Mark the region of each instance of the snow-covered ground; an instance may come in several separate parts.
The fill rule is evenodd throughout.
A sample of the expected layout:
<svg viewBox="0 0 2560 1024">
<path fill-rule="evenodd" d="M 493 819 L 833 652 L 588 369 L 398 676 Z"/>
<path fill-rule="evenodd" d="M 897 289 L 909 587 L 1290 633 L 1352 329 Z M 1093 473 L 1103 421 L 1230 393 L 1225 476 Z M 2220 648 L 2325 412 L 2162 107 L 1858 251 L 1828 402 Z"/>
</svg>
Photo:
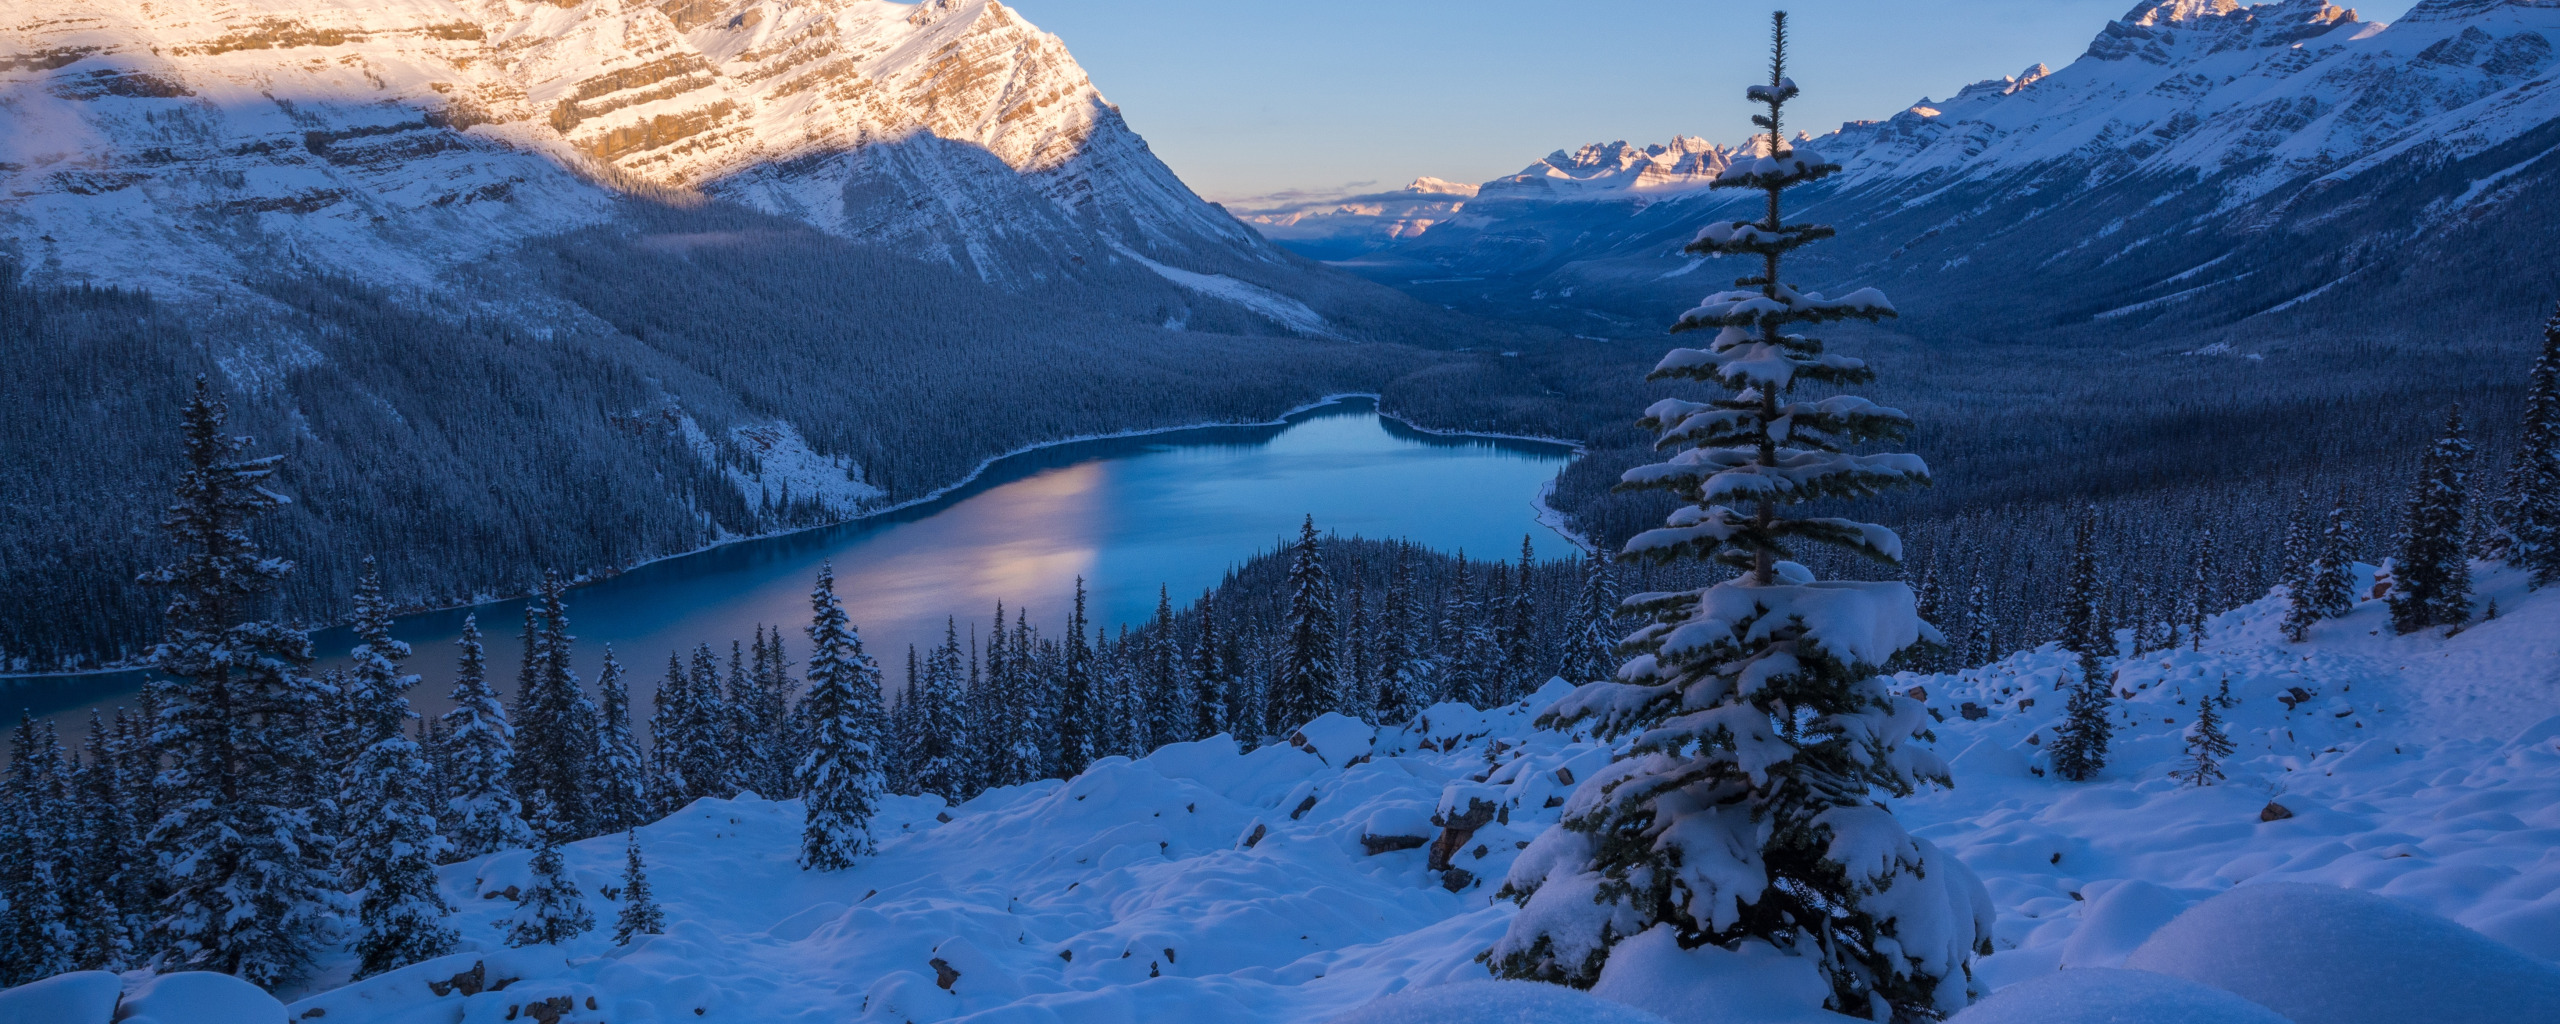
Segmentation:
<svg viewBox="0 0 2560 1024">
<path fill-rule="evenodd" d="M 1241 754 L 1223 738 L 1100 763 L 1081 777 L 994 791 L 955 809 L 928 798 L 891 801 L 878 857 L 837 875 L 797 869 L 798 805 L 754 798 L 703 801 L 640 832 L 668 933 L 616 948 L 606 928 L 560 948 L 504 949 L 498 929 L 530 875 L 522 851 L 450 866 L 443 876 L 469 951 L 350 985 L 341 964 L 285 1009 L 293 1019 L 348 1024 L 503 1021 L 744 1021 L 1303 1022 L 1650 1021 L 1617 1003 L 1488 983 L 1474 956 L 1502 932 L 1512 906 L 1491 896 L 1519 847 L 1554 820 L 1559 798 L 1610 756 L 1604 744 L 1534 728 L 1535 712 L 1566 690 L 1558 681 L 1524 703 L 1487 712 L 1442 704 L 1411 728 L 1378 732 L 1334 716 L 1301 730 L 1299 742 Z M 2205 650 L 2154 654 L 2124 666 L 2113 759 L 2099 782 L 2073 785 L 2035 774 L 2060 709 L 2061 653 L 2025 652 L 1982 670 L 1902 680 L 1946 719 L 1935 734 L 1958 772 L 1954 790 L 1900 801 L 1896 813 L 1983 876 L 1998 906 L 1998 952 L 1977 966 L 1993 996 L 1959 1021 L 2358 1020 L 2560 1020 L 2560 591 L 2529 595 L 2502 569 L 2481 576 L 2502 614 L 2452 635 L 2391 636 L 2377 601 L 2291 645 L 2277 631 L 2281 598 L 2218 616 Z M 1622 950 L 1598 993 L 1676 1022 L 1818 1020 L 1819 989 L 1767 953 L 1684 952 L 1640 938 Z M 2199 701 L 2230 680 L 2230 780 L 2201 790 L 2167 779 Z M 571 847 L 568 862 L 605 922 L 624 844 L 609 836 Z M 1495 803 L 1497 819 L 1444 848 L 1462 874 L 1430 871 L 1435 815 Z M 67 1023 L 112 1003 L 112 978 L 65 976 L 51 990 Z M 136 1013 L 137 999 L 176 1005 L 129 979 L 126 1020 L 196 1021 L 182 1012 Z"/>
</svg>

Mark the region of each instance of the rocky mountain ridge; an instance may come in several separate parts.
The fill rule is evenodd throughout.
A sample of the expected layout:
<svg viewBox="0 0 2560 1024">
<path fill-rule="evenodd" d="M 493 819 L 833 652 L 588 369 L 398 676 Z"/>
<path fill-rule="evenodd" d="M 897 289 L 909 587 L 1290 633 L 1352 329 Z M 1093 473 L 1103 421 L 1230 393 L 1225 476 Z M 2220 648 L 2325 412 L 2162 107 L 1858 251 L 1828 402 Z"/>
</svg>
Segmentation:
<svg viewBox="0 0 2560 1024">
<path fill-rule="evenodd" d="M 607 0 L 562 4 L 516 0 L 183 0 L 173 3 L 74 0 L 21 11 L 0 37 L 0 254 L 55 279 L 204 293 L 280 260 L 369 280 L 427 284 L 448 268 L 527 238 L 603 221 L 620 195 L 723 198 L 999 280 L 1039 277 L 1126 249 L 1196 268 L 1280 258 L 1248 230 L 1192 194 L 1128 127 L 1059 42 L 995 0 L 932 0 L 914 5 L 867 0 Z"/>
<path fill-rule="evenodd" d="M 2201 320 L 2208 327 L 2331 298 L 2383 295 L 2406 275 L 2435 273 L 2410 256 L 2451 231 L 2520 231 L 2551 207 L 2528 198 L 2556 178 L 2548 157 L 2560 141 L 2559 4 L 2546 0 L 2426 0 L 2394 24 L 2361 21 L 2354 11 L 2314 0 L 2242 5 L 2232 0 L 2150 0 L 2105 26 L 2076 61 L 1980 82 L 1877 121 L 1854 122 L 1803 144 L 1846 169 L 1810 194 L 1856 243 L 1822 273 L 1948 293 L 2016 294 L 2021 273 L 2052 303 L 2038 317 L 2051 323 L 2142 322 L 2199 303 L 2229 307 Z M 1730 193 L 1536 195 L 1499 189 L 1490 182 L 1481 198 L 1421 237 L 1399 238 L 1351 266 L 1387 281 L 1482 279 L 1424 295 L 1445 302 L 1459 293 L 1525 311 L 1569 288 L 1602 314 L 1649 325 L 1637 315 L 1695 289 L 1679 249 L 1704 221 L 1735 214 Z M 2525 268 L 2507 283 L 2539 289 L 2550 275 Z"/>
</svg>

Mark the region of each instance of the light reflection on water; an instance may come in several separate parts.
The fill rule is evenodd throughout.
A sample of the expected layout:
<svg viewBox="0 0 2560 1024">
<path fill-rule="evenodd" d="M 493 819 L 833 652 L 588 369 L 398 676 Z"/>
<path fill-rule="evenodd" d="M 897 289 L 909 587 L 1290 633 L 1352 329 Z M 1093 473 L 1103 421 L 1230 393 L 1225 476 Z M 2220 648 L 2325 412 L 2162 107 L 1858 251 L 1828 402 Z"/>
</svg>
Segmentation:
<svg viewBox="0 0 2560 1024">
<path fill-rule="evenodd" d="M 660 562 L 567 593 L 580 677 L 592 685 L 607 643 L 631 674 L 640 716 L 670 653 L 710 641 L 725 661 L 729 641 L 749 639 L 758 623 L 784 627 L 795 662 L 804 654 L 808 591 L 821 562 L 833 563 L 840 597 L 886 676 L 902 682 L 906 648 L 939 642 L 947 616 L 983 632 L 998 600 L 1049 630 L 1065 619 L 1077 576 L 1086 578 L 1091 618 L 1111 629 L 1151 616 L 1160 584 L 1169 588 L 1177 607 L 1215 583 L 1231 566 L 1294 535 L 1301 517 L 1312 513 L 1320 530 L 1345 536 L 1409 539 L 1435 548 L 1510 559 L 1528 534 L 1541 557 L 1564 556 L 1570 544 L 1535 521 L 1532 501 L 1569 457 L 1559 445 L 1427 436 L 1376 416 L 1373 404 L 1359 399 L 1301 414 L 1282 426 L 1213 428 L 1057 446 L 1001 460 L 977 481 L 935 501 L 864 521 L 723 547 Z M 465 611 L 478 614 L 492 673 L 504 693 L 513 694 L 523 602 L 509 602 L 404 617 L 396 633 L 417 650 L 407 667 L 425 678 L 411 699 L 425 712 L 442 710 Z M 129 703 L 138 674 L 15 680 L 0 694 L 33 714 L 57 716 L 68 738 L 80 735 L 89 708 Z M 351 643 L 344 629 L 315 634 L 317 648 L 334 661 Z"/>
</svg>

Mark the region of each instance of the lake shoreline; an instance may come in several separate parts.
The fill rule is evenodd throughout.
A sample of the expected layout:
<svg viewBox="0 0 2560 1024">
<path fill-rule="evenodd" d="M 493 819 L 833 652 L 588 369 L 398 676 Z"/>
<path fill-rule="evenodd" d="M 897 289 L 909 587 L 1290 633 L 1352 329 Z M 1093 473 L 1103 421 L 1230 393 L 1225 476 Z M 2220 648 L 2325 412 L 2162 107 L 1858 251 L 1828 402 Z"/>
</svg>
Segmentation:
<svg viewBox="0 0 2560 1024">
<path fill-rule="evenodd" d="M 1289 408 L 1265 420 L 1208 421 L 1105 433 L 1082 434 L 1029 444 L 984 458 L 961 477 L 927 493 L 830 522 L 756 534 L 727 535 L 694 548 L 641 560 L 628 565 L 584 572 L 567 583 L 570 590 L 607 581 L 653 566 L 739 545 L 852 526 L 941 501 L 985 479 L 989 472 L 1007 461 L 1076 444 L 1128 440 L 1206 430 L 1287 426 L 1313 413 L 1358 401 L 1366 401 L 1375 415 L 1419 434 L 1446 439 L 1478 439 L 1554 446 L 1566 450 L 1569 459 L 1585 453 L 1581 443 L 1557 438 L 1440 429 L 1418 425 L 1404 416 L 1386 411 L 1377 392 L 1336 392 Z M 39 672 L 0 672 L 0 684 L 21 684 L 131 675 L 149 671 L 147 661 L 128 660 L 76 670 Z M 397 617 L 445 613 L 524 599 L 531 593 L 476 594 L 471 600 L 449 604 L 425 604 L 394 609 Z M 1553 490 L 1552 480 L 1529 502 L 1538 522 L 1587 552 L 1592 545 L 1563 526 L 1562 516 L 1544 503 Z M 307 633 L 345 626 L 343 621 L 296 624 Z"/>
</svg>

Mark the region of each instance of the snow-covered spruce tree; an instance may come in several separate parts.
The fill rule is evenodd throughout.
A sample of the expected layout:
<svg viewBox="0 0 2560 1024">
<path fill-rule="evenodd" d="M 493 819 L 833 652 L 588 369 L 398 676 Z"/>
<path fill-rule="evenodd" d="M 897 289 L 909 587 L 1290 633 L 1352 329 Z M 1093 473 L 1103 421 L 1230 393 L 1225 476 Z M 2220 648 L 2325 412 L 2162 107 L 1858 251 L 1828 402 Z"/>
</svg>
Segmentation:
<svg viewBox="0 0 2560 1024">
<path fill-rule="evenodd" d="M 1194 734 L 1190 731 L 1198 724 L 1198 716 L 1190 705 L 1195 695 L 1187 680 L 1186 663 L 1167 586 L 1160 584 L 1158 604 L 1147 633 L 1145 650 L 1132 656 L 1146 716 L 1142 723 L 1145 739 L 1138 745 L 1141 753 L 1163 744 L 1200 739 L 1215 733 Z"/>
<path fill-rule="evenodd" d="M 2206 635 L 2208 618 L 2220 605 L 2214 575 L 2219 565 L 2211 527 L 2199 526 L 2194 544 L 2188 590 L 2182 605 L 2181 625 L 2190 650 L 2199 652 Z"/>
<path fill-rule="evenodd" d="M 85 763 L 74 774 L 76 811 L 73 886 L 67 906 L 79 968 L 121 971 L 131 965 L 139 936 L 140 912 L 146 904 L 151 861 L 143 852 L 131 794 L 137 783 L 125 769 L 128 759 L 120 748 L 124 734 L 123 711 L 119 709 L 118 727 L 111 729 L 95 710 L 91 711 Z"/>
<path fill-rule="evenodd" d="M 836 597 L 831 566 L 823 566 L 811 596 L 813 617 L 808 630 L 811 646 L 806 673 L 809 688 L 804 707 L 812 729 L 808 747 L 797 769 L 797 781 L 807 807 L 800 862 L 806 870 L 837 871 L 875 850 L 869 824 L 882 799 L 883 779 L 876 752 L 881 719 L 880 676 Z"/>
<path fill-rule="evenodd" d="M 2063 648 L 2078 654 L 2077 671 L 2063 684 L 2069 687 L 2065 717 L 2048 750 L 2055 774 L 2068 781 L 2085 781 L 2095 777 L 2106 763 L 2113 730 L 2109 715 L 2113 702 L 2112 683 L 2103 663 L 2116 653 L 2115 642 L 2100 605 L 2104 598 L 2096 556 L 2097 510 L 2093 505 L 2085 511 L 2075 528 L 2073 556 L 2064 611 Z"/>
<path fill-rule="evenodd" d="M 1778 114 L 1797 89 L 1784 75 L 1785 19 L 1779 14 L 1770 83 L 1748 93 L 1768 105 L 1766 153 L 1737 160 L 1714 184 L 1766 191 L 1766 220 L 1708 224 L 1691 252 L 1759 256 L 1765 269 L 1686 314 L 1674 330 L 1717 329 L 1710 348 L 1673 350 L 1652 376 L 1721 385 L 1733 393 L 1709 402 L 1664 399 L 1641 420 L 1675 456 L 1625 473 L 1621 486 L 1670 490 L 1686 501 L 1665 526 L 1630 539 L 1625 554 L 1644 561 L 1712 560 L 1742 575 L 1699 591 L 1639 595 L 1628 606 L 1649 619 L 1624 645 L 1634 655 L 1612 682 L 1583 685 L 1540 720 L 1552 728 L 1587 723 L 1606 735 L 1635 734 L 1625 753 L 1575 790 L 1561 821 L 1519 856 L 1504 889 L 1524 907 L 1486 957 L 1498 975 L 1588 985 L 1599 979 L 1616 942 L 1658 927 L 1685 948 L 1758 942 L 1813 960 L 1830 985 L 1829 1008 L 1878 1020 L 1933 1018 L 1969 1001 L 1971 957 L 1989 951 L 1991 907 L 1983 887 L 1961 863 L 1908 832 L 1871 795 L 1947 783 L 1946 765 L 1912 740 L 1930 721 L 1920 703 L 1891 694 L 1877 668 L 1934 631 L 1917 617 L 1913 593 L 1904 583 L 1817 582 L 1788 559 L 1797 543 L 1830 545 L 1890 563 L 1900 558 L 1900 540 L 1886 527 L 1841 519 L 1784 517 L 1784 507 L 1811 500 L 1861 497 L 1928 479 L 1923 461 L 1909 454 L 1850 454 L 1849 444 L 1901 436 L 1909 418 L 1855 396 L 1789 401 L 1796 383 L 1849 384 L 1871 379 L 1867 366 L 1784 330 L 1793 325 L 1891 315 L 1884 296 L 1867 288 L 1836 300 L 1791 288 L 1778 277 L 1780 255 L 1831 234 L 1828 228 L 1780 221 L 1780 194 L 1838 169 L 1787 143 Z"/>
<path fill-rule="evenodd" d="M 1559 672 L 1567 681 L 1584 682 L 1607 680 L 1613 677 L 1617 664 L 1615 649 L 1617 639 L 1613 625 L 1618 602 L 1615 583 L 1607 560 L 1595 550 L 1583 559 L 1583 577 Z"/>
<path fill-rule="evenodd" d="M 1189 679 L 1192 691 L 1191 703 L 1194 717 L 1191 728 L 1198 738 L 1215 736 L 1228 730 L 1227 694 L 1231 684 L 1224 655 L 1225 641 L 1218 630 L 1215 606 L 1204 597 L 1198 606 L 1200 629 L 1190 653 Z"/>
<path fill-rule="evenodd" d="M 361 932 L 355 943 L 359 979 L 445 954 L 459 937 L 441 921 L 453 909 L 438 892 L 435 866 L 450 846 L 439 832 L 426 761 L 408 726 L 415 717 L 405 696 L 418 677 L 402 673 L 400 663 L 411 654 L 409 646 L 391 636 L 391 615 L 378 571 L 369 557 L 355 594 L 354 631 L 359 642 L 351 653 L 344 703 L 351 713 L 347 724 L 357 751 L 342 772 L 338 796 L 345 832 L 336 848 L 340 882 L 356 899 Z"/>
<path fill-rule="evenodd" d="M 541 837 L 530 865 L 534 879 L 530 888 L 522 894 L 516 911 L 509 921 L 508 945 L 516 947 L 561 943 L 593 929 L 594 917 L 580 889 L 567 870 L 560 843 L 568 828 L 555 821 L 538 821 L 534 829 Z"/>
<path fill-rule="evenodd" d="M 756 790 L 769 798 L 784 799 L 796 794 L 792 777 L 796 756 L 791 708 L 795 685 L 789 673 L 790 666 L 781 629 L 776 626 L 768 636 L 760 626 L 754 678 L 755 698 L 745 717 L 753 723 L 758 738 L 757 761 L 750 774 Z"/>
<path fill-rule="evenodd" d="M 2081 652 L 2066 704 L 2064 721 L 2056 730 L 2048 752 L 2055 774 L 2063 779 L 2076 782 L 2094 779 L 2108 761 L 2112 734 L 2111 710 L 2113 705 L 2112 678 L 2095 652 Z"/>
<path fill-rule="evenodd" d="M 622 668 L 609 645 L 605 649 L 598 679 L 599 707 L 593 786 L 593 808 L 600 830 L 628 830 L 653 819 L 651 799 L 647 791 L 647 768 L 631 727 L 628 689 Z"/>
<path fill-rule="evenodd" d="M 31 716 L 22 715 L 11 741 L 11 759 L 5 789 L 0 791 L 0 898 L 7 902 L 0 910 L 0 987 L 15 986 L 75 969 L 79 952 L 67 902 L 76 895 L 70 888 L 73 861 L 70 828 L 74 823 L 65 796 L 63 754 L 49 721 L 41 729 Z"/>
<path fill-rule="evenodd" d="M 457 860 L 531 845 L 532 836 L 513 786 L 514 733 L 502 703 L 487 677 L 482 639 L 475 617 L 467 617 L 457 644 L 461 651 L 459 672 L 450 696 L 451 709 L 442 715 L 450 787 L 446 794 L 449 816 L 455 823 L 450 837 Z"/>
<path fill-rule="evenodd" d="M 913 740 L 908 751 L 909 769 L 917 792 L 940 795 L 946 802 L 956 804 L 967 797 L 967 747 L 961 703 L 964 698 L 962 658 L 955 621 L 946 620 L 946 640 L 932 651 L 924 663 L 918 689 Z"/>
<path fill-rule="evenodd" d="M 1347 600 L 1343 608 L 1336 662 L 1340 669 L 1340 681 L 1332 710 L 1365 721 L 1373 719 L 1376 702 L 1376 680 L 1373 657 L 1375 646 L 1373 617 L 1370 611 L 1364 576 L 1355 563 L 1347 577 Z"/>
<path fill-rule="evenodd" d="M 1375 721 L 1385 725 L 1400 725 L 1409 721 L 1430 702 L 1425 695 L 1427 672 L 1422 653 L 1423 625 L 1416 591 L 1411 547 L 1400 544 L 1390 571 L 1385 605 L 1378 635 L 1378 652 L 1374 659 L 1379 679 Z"/>
<path fill-rule="evenodd" d="M 327 774 L 317 740 L 326 694 L 306 672 L 312 653 L 307 635 L 293 625 L 256 619 L 255 611 L 291 568 L 289 561 L 264 555 L 246 529 L 253 518 L 290 500 L 266 488 L 283 456 L 240 457 L 249 440 L 224 433 L 225 410 L 200 376 L 184 415 L 184 458 L 175 501 L 164 521 L 180 552 L 177 562 L 141 576 L 141 582 L 170 590 L 166 632 L 147 657 L 157 676 L 145 687 L 157 713 L 152 745 L 166 760 L 154 783 L 164 814 L 151 828 L 149 843 L 155 857 L 168 866 L 167 891 L 149 943 L 161 970 L 216 970 L 269 987 L 294 981 L 308 969 L 337 900 L 327 857 L 335 841 L 319 828 L 312 782 Z"/>
<path fill-rule="evenodd" d="M 2471 444 L 2464 435 L 2459 406 L 2454 407 L 2444 432 L 2428 451 L 2405 513 L 2399 553 L 2393 564 L 2389 605 L 2395 631 L 2406 634 L 2433 626 L 2460 625 L 2470 621 L 2472 588 L 2465 515 Z"/>
<path fill-rule="evenodd" d="M 2187 760 L 2183 766 L 2171 772 L 2172 778 L 2197 787 L 2210 786 L 2226 778 L 2220 765 L 2235 749 L 2223 725 L 2220 710 L 2230 703 L 2227 677 L 2220 685 L 2217 694 L 2200 699 L 2196 720 L 2184 732 Z"/>
<path fill-rule="evenodd" d="M 615 941 L 617 945 L 627 945 L 636 935 L 655 935 L 664 933 L 664 911 L 654 900 L 646 875 L 636 829 L 627 830 L 627 859 L 620 892 L 622 906 L 616 922 Z"/>
<path fill-rule="evenodd" d="M 1285 659 L 1270 696 L 1269 727 L 1274 734 L 1284 735 L 1331 709 L 1338 680 L 1332 587 L 1310 514 L 1304 521 L 1288 576 L 1289 602 L 1286 624 L 1288 631 Z"/>
<path fill-rule="evenodd" d="M 2524 414 L 2506 484 L 2495 518 L 2497 525 L 2496 556 L 2527 571 L 2533 588 L 2560 582 L 2560 312 L 2544 325 L 2544 346 L 2531 372 Z"/>
<path fill-rule="evenodd" d="M 556 571 L 545 571 L 537 596 L 527 603 L 528 630 L 535 631 L 535 642 L 529 649 L 517 710 L 516 780 L 519 796 L 529 802 L 540 801 L 534 820 L 550 820 L 570 837 L 592 834 L 594 822 L 589 791 L 596 748 L 595 714 L 572 667 L 574 636 L 569 635 L 563 595 L 565 584 Z"/>
<path fill-rule="evenodd" d="M 1534 547 L 1530 536 L 1524 534 L 1520 557 L 1501 619 L 1499 637 L 1504 658 L 1502 700 L 1508 701 L 1528 692 L 1544 679 L 1538 674 L 1537 635 L 1537 609 L 1533 594 Z"/>
<path fill-rule="evenodd" d="M 1441 647 L 1439 659 L 1440 675 L 1439 692 L 1422 702 L 1426 705 L 1440 700 L 1450 700 L 1478 707 L 1490 706 L 1500 661 L 1495 639 L 1485 620 L 1484 608 L 1471 577 L 1470 564 L 1461 549 L 1451 573 L 1437 631 Z"/>
<path fill-rule="evenodd" d="M 1092 653 L 1084 636 L 1087 596 L 1081 575 L 1075 579 L 1073 606 L 1062 647 L 1056 741 L 1057 751 L 1050 775 L 1069 779 L 1081 773 L 1099 754 L 1097 735 L 1104 719 L 1097 697 Z"/>
<path fill-rule="evenodd" d="M 2343 493 L 2336 502 L 2316 540 L 2305 542 L 2307 554 L 2301 575 L 2290 583 L 2290 604 L 2281 627 L 2288 639 L 2297 643 L 2307 640 L 2310 627 L 2320 620 L 2342 617 L 2352 610 L 2354 602 L 2353 549 L 2355 524 L 2349 519 L 2347 501 Z"/>
</svg>

